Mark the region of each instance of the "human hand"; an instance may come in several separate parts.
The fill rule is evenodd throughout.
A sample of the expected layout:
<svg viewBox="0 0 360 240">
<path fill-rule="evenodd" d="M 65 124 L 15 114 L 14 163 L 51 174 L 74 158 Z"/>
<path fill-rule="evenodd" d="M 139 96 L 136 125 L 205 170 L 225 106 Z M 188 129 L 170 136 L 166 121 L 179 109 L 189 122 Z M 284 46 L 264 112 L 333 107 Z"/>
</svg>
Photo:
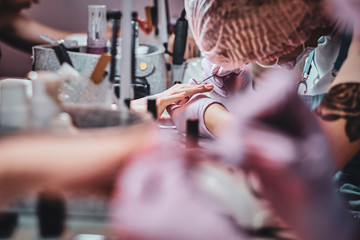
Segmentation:
<svg viewBox="0 0 360 240">
<path fill-rule="evenodd" d="M 150 96 L 156 99 L 158 115 L 160 117 L 168 105 L 173 104 L 171 103 L 184 104 L 192 96 L 195 94 L 212 91 L 214 85 L 210 84 L 193 85 L 187 84 L 177 84 L 163 92 Z M 150 97 L 145 97 L 135 100 L 131 101 L 131 109 L 137 112 L 147 112 L 147 99 Z"/>
<path fill-rule="evenodd" d="M 30 8 L 34 2 L 35 3 L 37 4 L 41 2 L 41 0 L 2 0 L 3 4 L 3 6 L 6 10 L 19 12 L 21 10 L 26 8 Z"/>
<path fill-rule="evenodd" d="M 179 139 L 167 134 L 159 134 L 156 138 L 152 137 L 153 145 L 145 151 L 138 152 L 124 168 L 123 174 L 119 175 L 112 200 L 112 219 L 115 233 L 127 239 L 146 240 L 154 239 L 189 240 L 205 239 L 209 240 L 228 239 L 244 239 L 242 229 L 233 223 L 233 219 L 228 209 L 217 203 L 225 198 L 215 198 L 216 193 L 226 193 L 222 187 L 226 187 L 227 181 L 212 174 L 215 171 L 206 171 L 205 169 L 216 167 L 209 163 L 197 164 L 206 159 L 212 160 L 206 153 L 197 149 L 193 151 L 185 151 L 179 144 Z M 210 190 L 205 187 L 207 179 L 213 180 L 208 183 Z M 235 197 L 232 192 L 230 197 Z"/>
<path fill-rule="evenodd" d="M 217 100 L 221 101 L 225 98 L 234 94 L 240 90 L 246 87 L 251 80 L 251 75 L 249 66 L 244 65 L 240 68 L 230 71 L 223 68 L 213 63 L 207 59 L 203 58 L 201 63 L 203 70 L 202 79 L 205 79 L 212 75 L 208 80 L 204 81 L 206 83 L 210 83 L 214 84 L 214 88 L 210 95 Z"/>
<path fill-rule="evenodd" d="M 103 129 L 93 129 L 89 130 L 79 129 L 73 132 L 25 132 L 2 137 L 0 141 L 0 197 L 0 208 L 12 202 L 43 189 L 49 189 L 58 192 L 68 192 L 78 194 L 93 194 L 105 197 L 110 196 L 114 180 L 124 165 L 129 160 L 130 156 L 151 144 L 150 140 L 154 135 L 154 129 L 151 122 L 144 122 L 134 127 Z"/>
</svg>

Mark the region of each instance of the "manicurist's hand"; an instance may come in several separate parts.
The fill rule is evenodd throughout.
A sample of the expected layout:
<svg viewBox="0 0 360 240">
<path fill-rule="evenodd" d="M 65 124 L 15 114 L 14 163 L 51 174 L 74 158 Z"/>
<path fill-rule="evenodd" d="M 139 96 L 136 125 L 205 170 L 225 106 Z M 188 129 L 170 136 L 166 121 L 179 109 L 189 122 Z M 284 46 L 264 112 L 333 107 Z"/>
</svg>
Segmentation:
<svg viewBox="0 0 360 240">
<path fill-rule="evenodd" d="M 249 84 L 251 80 L 251 74 L 249 66 L 244 65 L 239 68 L 232 70 L 227 70 L 220 66 L 213 63 L 204 57 L 201 62 L 201 65 L 203 69 L 202 78 L 203 79 L 209 78 L 203 83 L 210 83 L 214 85 L 214 89 L 211 93 L 211 97 L 217 100 L 221 101 L 233 95 L 237 92 L 241 90 L 246 88 Z"/>
</svg>

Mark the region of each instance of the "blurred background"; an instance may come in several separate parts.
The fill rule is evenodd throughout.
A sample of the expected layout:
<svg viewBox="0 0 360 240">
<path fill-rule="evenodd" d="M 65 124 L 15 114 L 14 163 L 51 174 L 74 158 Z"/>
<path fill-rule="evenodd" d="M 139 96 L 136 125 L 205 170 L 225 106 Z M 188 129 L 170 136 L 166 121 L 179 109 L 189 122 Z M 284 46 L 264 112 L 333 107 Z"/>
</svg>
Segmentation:
<svg viewBox="0 0 360 240">
<path fill-rule="evenodd" d="M 33 6 L 31 9 L 24 11 L 24 14 L 46 25 L 61 29 L 76 32 L 86 32 L 87 26 L 87 17 L 88 11 L 87 6 L 93 4 L 102 4 L 106 5 L 108 10 L 120 10 L 122 5 L 122 0 L 60 0 L 43 0 L 40 4 Z M 0 46 L 3 56 L 0 61 L 0 76 L 23 77 L 31 70 L 31 55 L 12 48 L 1 42 L 0 41 Z M 141 18 L 145 18 L 145 14 L 144 10 L 145 6 L 154 6 L 154 0 L 132 0 L 133 10 L 137 11 Z M 170 18 L 178 18 L 184 6 L 184 1 L 180 0 L 169 0 Z"/>
</svg>

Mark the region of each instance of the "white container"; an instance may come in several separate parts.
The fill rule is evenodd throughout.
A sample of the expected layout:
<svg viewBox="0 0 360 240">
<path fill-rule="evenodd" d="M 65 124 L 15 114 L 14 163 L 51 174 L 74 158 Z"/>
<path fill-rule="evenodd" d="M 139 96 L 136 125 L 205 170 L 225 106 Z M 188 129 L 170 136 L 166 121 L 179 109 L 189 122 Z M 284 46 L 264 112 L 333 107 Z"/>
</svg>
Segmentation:
<svg viewBox="0 0 360 240">
<path fill-rule="evenodd" d="M 58 102 L 56 102 L 56 98 L 58 98 L 60 82 L 55 80 L 50 80 L 38 79 L 33 81 L 33 95 L 31 103 L 31 107 L 32 127 L 35 128 L 45 128 L 49 127 L 52 121 L 61 111 Z"/>
<path fill-rule="evenodd" d="M 104 5 L 89 5 L 88 8 L 88 30 L 87 47 L 88 53 L 91 53 L 98 54 L 107 52 L 107 45 L 106 47 L 107 39 L 107 29 L 106 10 L 106 6 Z"/>
<path fill-rule="evenodd" d="M 15 130 L 24 129 L 28 127 L 30 118 L 29 109 L 29 99 L 26 92 L 26 85 L 21 82 L 12 82 L 2 82 L 0 86 L 0 128 L 7 130 Z"/>
</svg>

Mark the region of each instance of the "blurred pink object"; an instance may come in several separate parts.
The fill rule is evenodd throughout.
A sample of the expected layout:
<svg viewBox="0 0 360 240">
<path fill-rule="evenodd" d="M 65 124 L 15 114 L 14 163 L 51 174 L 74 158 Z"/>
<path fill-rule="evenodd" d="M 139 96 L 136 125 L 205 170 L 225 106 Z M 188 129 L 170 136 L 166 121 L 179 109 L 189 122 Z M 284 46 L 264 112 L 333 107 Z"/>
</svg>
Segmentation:
<svg viewBox="0 0 360 240">
<path fill-rule="evenodd" d="M 296 78 L 291 72 L 276 70 L 268 73 L 257 88 L 257 92 L 248 92 L 236 98 L 229 106 L 230 111 L 236 116 L 224 137 L 218 141 L 217 149 L 223 160 L 234 166 L 240 167 L 254 171 L 261 181 L 262 185 L 261 194 L 270 201 L 276 212 L 302 239 L 310 240 L 331 239 L 349 239 L 350 215 L 348 216 L 332 184 L 332 179 L 335 168 L 327 140 L 313 115 L 307 108 L 296 93 L 294 82 Z"/>
<path fill-rule="evenodd" d="M 351 25 L 353 24 L 357 32 L 360 32 L 360 0 L 326 0 L 328 1 L 324 2 L 328 4 L 326 5 L 329 10 L 329 15 L 332 16 L 334 20 L 338 20 L 342 21 L 343 24 L 347 25 Z"/>
<path fill-rule="evenodd" d="M 192 172 L 193 167 L 199 159 L 199 155 L 186 153 L 183 149 L 179 148 L 178 143 L 162 136 L 162 140 L 155 146 L 137 155 L 132 163 L 125 170 L 118 180 L 113 201 L 113 223 L 115 231 L 120 236 L 129 237 L 129 239 L 155 240 L 198 240 L 202 239 L 211 240 L 225 239 L 230 240 L 239 240 L 244 239 L 238 229 L 231 224 L 224 209 L 212 199 L 197 189 L 193 181 Z"/>
</svg>

